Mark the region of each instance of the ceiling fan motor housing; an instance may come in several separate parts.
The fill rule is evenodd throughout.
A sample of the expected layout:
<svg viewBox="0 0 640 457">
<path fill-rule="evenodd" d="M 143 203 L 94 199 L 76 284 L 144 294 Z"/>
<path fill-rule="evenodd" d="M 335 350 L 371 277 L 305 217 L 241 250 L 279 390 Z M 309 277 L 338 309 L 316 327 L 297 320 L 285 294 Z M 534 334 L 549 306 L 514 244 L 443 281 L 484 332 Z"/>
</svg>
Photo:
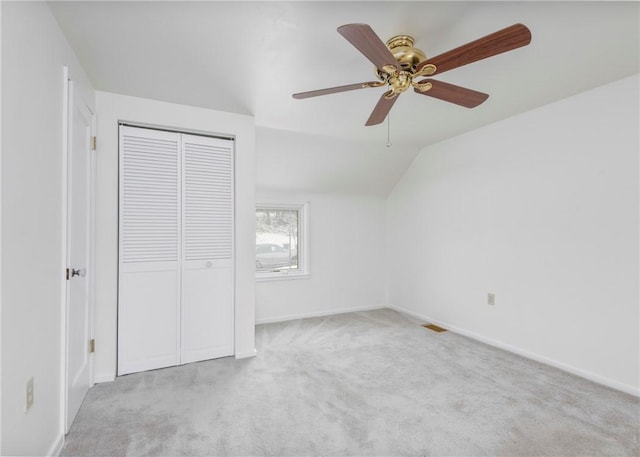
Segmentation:
<svg viewBox="0 0 640 457">
<path fill-rule="evenodd" d="M 388 40 L 386 44 L 387 47 L 402 69 L 398 72 L 393 66 L 385 66 L 380 69 L 376 69 L 377 76 L 389 85 L 389 92 L 384 95 L 388 98 L 392 98 L 405 91 L 411 87 L 414 73 L 418 64 L 426 59 L 425 53 L 421 50 L 413 47 L 414 41 L 413 37 L 406 35 L 397 35 Z"/>
<path fill-rule="evenodd" d="M 414 38 L 407 35 L 398 35 L 393 37 L 386 42 L 386 45 L 394 57 L 405 71 L 414 72 L 418 63 L 426 60 L 426 56 L 424 52 L 417 48 L 413 47 L 414 43 Z"/>
</svg>

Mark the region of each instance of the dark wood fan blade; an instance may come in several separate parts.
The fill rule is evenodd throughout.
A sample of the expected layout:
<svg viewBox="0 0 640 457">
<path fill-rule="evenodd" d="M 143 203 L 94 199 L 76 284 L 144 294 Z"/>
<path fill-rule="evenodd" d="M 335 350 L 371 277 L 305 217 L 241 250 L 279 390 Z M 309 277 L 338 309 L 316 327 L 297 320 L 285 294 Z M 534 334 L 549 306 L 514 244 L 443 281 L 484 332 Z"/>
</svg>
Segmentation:
<svg viewBox="0 0 640 457">
<path fill-rule="evenodd" d="M 329 88 L 305 92 L 293 94 L 293 98 L 298 99 L 302 99 L 319 96 L 342 92 L 350 91 L 360 89 L 380 86 L 380 81 L 373 81 L 371 82 L 359 83 Z"/>
<path fill-rule="evenodd" d="M 392 65 L 398 70 L 402 69 L 389 50 L 368 24 L 347 24 L 337 28 L 338 32 L 363 54 L 368 59 L 379 69 L 386 65 Z"/>
<path fill-rule="evenodd" d="M 428 63 L 434 64 L 437 68 L 434 74 L 439 74 L 452 69 L 509 51 L 516 49 L 529 44 L 531 40 L 531 33 L 529 29 L 522 24 L 515 24 L 511 26 L 503 29 L 444 53 L 432 58 L 426 60 L 417 65 L 416 71 L 419 71 L 422 67 Z"/>
<path fill-rule="evenodd" d="M 398 96 L 388 99 L 385 97 L 386 93 L 381 96 L 365 125 L 368 126 L 376 125 L 381 123 L 384 121 L 396 100 L 397 100 Z"/>
<path fill-rule="evenodd" d="M 469 108 L 473 108 L 483 103 L 490 96 L 484 93 L 447 83 L 431 79 L 426 79 L 419 82 L 419 84 L 423 84 L 429 82 L 432 84 L 432 88 L 424 92 L 414 89 L 416 93 L 428 96 Z"/>
</svg>

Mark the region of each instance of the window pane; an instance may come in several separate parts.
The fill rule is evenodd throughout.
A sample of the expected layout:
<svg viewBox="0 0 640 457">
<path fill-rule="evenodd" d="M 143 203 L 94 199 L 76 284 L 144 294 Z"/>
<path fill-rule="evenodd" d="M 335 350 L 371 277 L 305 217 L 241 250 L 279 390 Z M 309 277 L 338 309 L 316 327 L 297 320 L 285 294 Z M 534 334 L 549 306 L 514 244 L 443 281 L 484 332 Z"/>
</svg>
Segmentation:
<svg viewBox="0 0 640 457">
<path fill-rule="evenodd" d="M 261 272 L 291 270 L 299 270 L 298 248 L 299 216 L 299 210 L 267 209 L 256 209 L 256 271 Z"/>
</svg>

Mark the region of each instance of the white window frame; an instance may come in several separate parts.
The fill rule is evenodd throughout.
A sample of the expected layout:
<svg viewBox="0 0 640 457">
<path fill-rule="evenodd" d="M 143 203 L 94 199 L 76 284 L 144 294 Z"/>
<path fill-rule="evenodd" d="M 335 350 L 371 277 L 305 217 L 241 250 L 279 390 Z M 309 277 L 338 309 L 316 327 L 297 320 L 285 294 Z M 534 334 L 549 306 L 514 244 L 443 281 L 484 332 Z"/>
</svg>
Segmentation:
<svg viewBox="0 0 640 457">
<path fill-rule="evenodd" d="M 303 279 L 310 278 L 309 243 L 309 202 L 299 204 L 291 203 L 276 203 L 263 202 L 256 204 L 256 210 L 297 210 L 299 219 L 298 248 L 298 271 L 285 270 L 275 271 L 256 272 L 256 281 L 260 282 L 265 281 L 282 280 Z"/>
</svg>

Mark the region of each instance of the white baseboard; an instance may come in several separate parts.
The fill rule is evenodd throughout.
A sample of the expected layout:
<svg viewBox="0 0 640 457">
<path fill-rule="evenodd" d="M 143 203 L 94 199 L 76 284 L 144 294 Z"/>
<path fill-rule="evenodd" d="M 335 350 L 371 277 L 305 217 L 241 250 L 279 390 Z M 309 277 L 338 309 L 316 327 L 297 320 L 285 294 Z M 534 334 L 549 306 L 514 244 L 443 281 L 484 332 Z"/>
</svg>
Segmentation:
<svg viewBox="0 0 640 457">
<path fill-rule="evenodd" d="M 256 320 L 256 325 L 281 322 L 305 318 L 318 317 L 341 314 L 354 312 L 374 310 L 386 308 L 388 305 L 371 305 L 373 306 L 356 307 L 352 308 L 336 309 L 326 310 L 304 313 L 280 316 L 261 318 Z"/>
<path fill-rule="evenodd" d="M 96 384 L 109 382 L 113 382 L 115 379 L 115 374 L 101 374 L 99 375 L 94 375 L 93 379 L 93 383 Z"/>
<path fill-rule="evenodd" d="M 236 359 L 240 359 L 254 357 L 257 355 L 257 351 L 254 347 L 254 349 L 250 351 L 236 353 L 235 356 Z"/>
<path fill-rule="evenodd" d="M 434 319 L 424 315 L 396 306 L 388 305 L 388 308 L 392 309 L 418 320 L 435 324 L 455 333 L 459 334 L 492 346 L 562 370 L 594 382 L 623 392 L 640 398 L 640 389 L 636 387 L 622 383 L 600 375 L 541 355 L 524 350 L 515 346 L 510 345 L 461 328 L 440 320 Z"/>
<path fill-rule="evenodd" d="M 47 454 L 46 453 L 47 456 L 58 457 L 60 454 L 63 448 L 65 443 L 65 439 L 64 434 L 61 434 L 56 440 L 50 448 Z"/>
</svg>

